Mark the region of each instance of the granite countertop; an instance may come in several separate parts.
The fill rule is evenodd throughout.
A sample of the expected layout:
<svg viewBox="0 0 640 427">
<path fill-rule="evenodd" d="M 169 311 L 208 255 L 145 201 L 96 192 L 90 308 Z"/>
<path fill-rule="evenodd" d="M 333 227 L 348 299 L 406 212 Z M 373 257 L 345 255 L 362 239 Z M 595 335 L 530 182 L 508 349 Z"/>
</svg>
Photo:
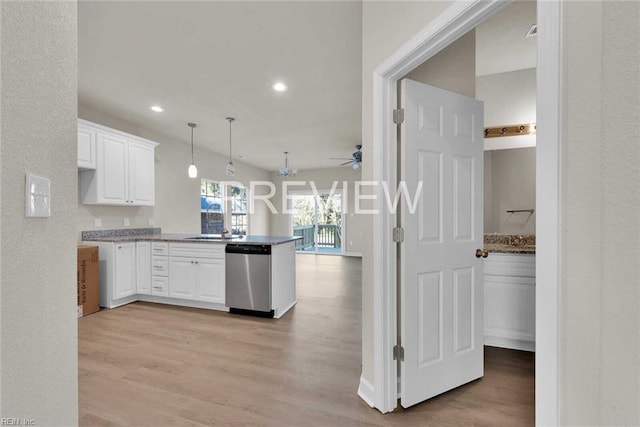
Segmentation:
<svg viewBox="0 0 640 427">
<path fill-rule="evenodd" d="M 276 245 L 290 242 L 303 238 L 300 236 L 265 236 L 257 235 L 239 236 L 228 238 L 222 238 L 218 235 L 208 235 L 177 233 L 162 233 L 158 227 L 151 229 L 133 229 L 111 230 L 82 231 L 82 241 L 119 242 L 154 241 L 175 242 L 203 243 L 212 244 L 242 244 L 265 245 Z M 198 239 L 203 236 L 213 237 L 210 239 Z"/>
<path fill-rule="evenodd" d="M 536 248 L 535 235 L 524 235 L 502 234 L 493 233 L 484 235 L 484 249 L 491 253 L 504 253 L 527 254 L 536 254 Z"/>
</svg>

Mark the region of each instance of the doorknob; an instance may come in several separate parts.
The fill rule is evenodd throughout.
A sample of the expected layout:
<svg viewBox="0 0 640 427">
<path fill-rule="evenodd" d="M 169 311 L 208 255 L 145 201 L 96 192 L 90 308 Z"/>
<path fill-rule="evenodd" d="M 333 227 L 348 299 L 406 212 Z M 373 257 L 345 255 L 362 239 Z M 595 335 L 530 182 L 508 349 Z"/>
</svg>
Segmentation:
<svg viewBox="0 0 640 427">
<path fill-rule="evenodd" d="M 486 250 L 481 249 L 477 249 L 475 255 L 478 258 L 482 257 L 483 258 L 487 258 L 489 254 Z"/>
</svg>

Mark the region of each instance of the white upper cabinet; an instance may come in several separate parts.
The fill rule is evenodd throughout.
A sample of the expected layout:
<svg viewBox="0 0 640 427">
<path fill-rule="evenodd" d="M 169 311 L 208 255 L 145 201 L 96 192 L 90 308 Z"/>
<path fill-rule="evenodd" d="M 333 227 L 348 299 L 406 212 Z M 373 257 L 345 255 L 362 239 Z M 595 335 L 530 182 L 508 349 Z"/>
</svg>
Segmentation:
<svg viewBox="0 0 640 427">
<path fill-rule="evenodd" d="M 88 169 L 92 170 L 96 169 L 96 130 L 79 122 L 78 125 L 77 139 L 78 157 L 78 161 L 77 165 L 78 169 Z"/>
<path fill-rule="evenodd" d="M 155 202 L 155 171 L 154 156 L 156 143 L 102 126 L 79 120 L 79 146 L 80 144 L 80 128 L 84 133 L 90 130 L 94 132 L 95 146 L 95 170 L 81 170 L 79 181 L 80 185 L 80 198 L 82 204 L 106 205 L 141 206 L 152 206 Z"/>
</svg>

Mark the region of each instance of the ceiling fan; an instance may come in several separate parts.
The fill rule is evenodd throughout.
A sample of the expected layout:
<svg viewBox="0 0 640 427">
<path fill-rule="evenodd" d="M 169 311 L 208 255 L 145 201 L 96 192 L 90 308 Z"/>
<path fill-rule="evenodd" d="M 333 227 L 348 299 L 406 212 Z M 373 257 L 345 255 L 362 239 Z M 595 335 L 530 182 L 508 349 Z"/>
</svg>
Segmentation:
<svg viewBox="0 0 640 427">
<path fill-rule="evenodd" d="M 352 170 L 358 170 L 362 162 L 362 154 L 361 149 L 363 145 L 359 144 L 355 146 L 358 151 L 353 152 L 351 158 L 329 158 L 332 160 L 349 160 L 339 165 L 344 166 L 351 164 Z"/>
</svg>

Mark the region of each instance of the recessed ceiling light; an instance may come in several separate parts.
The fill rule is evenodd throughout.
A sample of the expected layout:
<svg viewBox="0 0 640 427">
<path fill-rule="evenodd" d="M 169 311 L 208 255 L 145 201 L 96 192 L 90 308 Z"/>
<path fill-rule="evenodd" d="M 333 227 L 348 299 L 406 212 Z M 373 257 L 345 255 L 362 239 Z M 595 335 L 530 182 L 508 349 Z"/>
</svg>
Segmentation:
<svg viewBox="0 0 640 427">
<path fill-rule="evenodd" d="M 282 82 L 277 82 L 272 86 L 274 90 L 279 92 L 283 92 L 287 90 L 287 86 Z"/>
<path fill-rule="evenodd" d="M 155 112 L 163 112 L 164 110 L 163 108 L 157 105 L 155 105 L 151 107 L 151 110 Z"/>
</svg>

